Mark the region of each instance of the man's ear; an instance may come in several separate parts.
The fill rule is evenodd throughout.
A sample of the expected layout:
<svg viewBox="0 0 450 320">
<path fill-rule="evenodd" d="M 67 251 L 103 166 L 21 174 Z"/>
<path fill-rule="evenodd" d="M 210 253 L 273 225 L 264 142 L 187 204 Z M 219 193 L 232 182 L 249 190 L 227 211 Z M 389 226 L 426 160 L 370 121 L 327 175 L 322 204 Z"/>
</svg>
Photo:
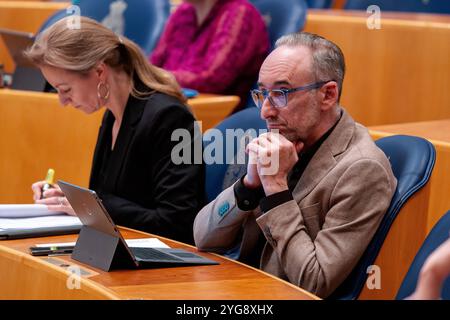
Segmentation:
<svg viewBox="0 0 450 320">
<path fill-rule="evenodd" d="M 330 81 L 323 85 L 320 89 L 322 100 L 322 110 L 325 111 L 336 105 L 339 97 L 339 90 L 338 85 L 336 81 Z"/>
</svg>

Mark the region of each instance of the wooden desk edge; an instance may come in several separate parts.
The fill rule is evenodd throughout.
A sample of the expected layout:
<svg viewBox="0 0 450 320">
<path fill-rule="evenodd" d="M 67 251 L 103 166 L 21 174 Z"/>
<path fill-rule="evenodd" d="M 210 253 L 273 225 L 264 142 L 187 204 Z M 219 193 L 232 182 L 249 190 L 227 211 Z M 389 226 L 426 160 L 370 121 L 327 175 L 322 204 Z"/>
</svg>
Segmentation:
<svg viewBox="0 0 450 320">
<path fill-rule="evenodd" d="M 16 262 L 27 266 L 33 269 L 40 270 L 45 273 L 49 274 L 56 279 L 62 279 L 66 280 L 74 276 L 74 274 L 61 267 L 46 261 L 40 257 L 35 257 L 26 252 L 19 250 L 10 248 L 0 243 L 0 257 L 3 257 L 7 260 Z M 83 291 L 101 299 L 120 300 L 124 298 L 121 295 L 95 281 L 85 277 L 80 277 L 79 280 Z M 276 281 L 281 284 L 297 291 L 306 298 L 313 300 L 320 300 L 320 298 L 309 292 L 284 280 L 267 273 L 261 270 L 231 259 L 212 253 L 207 253 L 217 257 L 222 260 L 226 260 L 239 265 L 248 268 Z M 180 247 L 187 247 L 196 250 L 198 249 L 194 246 L 187 244 L 181 242 L 158 236 L 162 241 L 166 241 L 172 246 L 180 245 Z M 135 234 L 145 237 L 152 237 L 152 235 L 144 232 L 122 227 L 119 228 L 125 231 L 129 230 Z M 88 267 L 83 264 L 79 265 L 82 269 Z M 77 261 L 69 263 L 78 266 Z"/>
<path fill-rule="evenodd" d="M 265 272 L 260 269 L 251 266 L 243 263 L 242 262 L 213 253 L 210 253 L 222 258 L 233 262 L 246 267 L 263 274 L 280 282 L 283 282 L 288 286 L 296 290 L 309 297 L 313 300 L 322 300 L 321 298 L 311 293 L 306 290 L 287 281 L 273 275 Z"/>
<path fill-rule="evenodd" d="M 218 102 L 222 103 L 226 102 L 231 103 L 235 103 L 236 105 L 240 102 L 240 98 L 237 96 L 232 95 L 228 96 L 210 96 L 204 95 L 206 96 L 199 95 L 201 96 L 189 99 L 188 98 L 187 104 L 191 106 L 194 106 L 201 105 L 201 106 L 210 104 L 211 103 L 218 103 Z"/>
<path fill-rule="evenodd" d="M 223 103 L 225 102 L 239 104 L 240 100 L 239 96 L 231 95 L 217 95 L 201 94 L 197 97 L 191 98 L 187 100 L 186 104 L 190 106 L 200 106 L 202 107 L 211 103 Z M 8 95 L 16 97 L 22 97 L 25 95 L 29 97 L 53 99 L 57 99 L 57 93 L 40 92 L 23 90 L 19 90 L 6 88 L 2 88 L 1 91 L 4 95 Z"/>
<path fill-rule="evenodd" d="M 376 130 L 369 129 L 369 134 L 376 139 L 378 139 L 384 137 L 396 135 L 405 135 L 393 132 L 388 131 Z M 435 146 L 441 146 L 445 147 L 450 148 L 450 142 L 446 142 L 441 140 L 431 139 L 425 137 L 421 137 L 423 138 L 430 142 Z"/>
<path fill-rule="evenodd" d="M 352 23 L 360 23 L 366 25 L 367 19 L 370 15 L 364 11 L 358 12 L 360 11 L 335 10 L 329 11 L 321 9 L 308 9 L 306 24 L 310 21 L 315 22 L 322 21 L 325 19 L 328 21 Z M 401 16 L 395 17 L 395 12 L 389 12 L 386 16 L 381 13 L 382 25 L 392 25 L 390 26 L 399 25 L 413 27 L 429 27 L 446 29 L 450 29 L 450 17 L 448 22 L 442 20 L 447 16 L 443 15 L 440 15 L 437 20 L 432 20 L 432 15 L 428 21 L 425 15 L 421 15 L 425 18 L 417 20 L 410 19 L 406 16 Z M 343 14 L 338 14 L 340 12 Z"/>
<path fill-rule="evenodd" d="M 293 288 L 298 291 L 314 300 L 321 300 L 321 298 L 291 283 L 273 275 L 265 272 L 262 270 L 243 263 L 239 261 L 211 252 L 207 252 L 207 253 L 232 262 L 248 268 L 263 274 Z M 160 236 L 157 237 L 163 242 L 166 241 L 176 243 L 182 246 L 187 246 L 200 252 L 195 246 L 174 240 Z M 126 230 L 137 233 L 141 234 L 147 237 L 152 235 L 142 231 L 131 229 L 126 227 L 120 226 L 119 228 L 122 230 Z"/>
<path fill-rule="evenodd" d="M 0 8 L 24 9 L 53 9 L 58 10 L 67 8 L 71 5 L 70 1 L 64 2 L 52 2 L 32 1 L 0 1 Z"/>
<path fill-rule="evenodd" d="M 32 256 L 31 254 L 25 253 L 18 250 L 12 249 L 5 246 L 0 243 L 0 256 L 5 256 L 14 259 L 24 260 L 26 264 L 30 265 L 32 267 L 36 266 L 40 267 L 42 266 L 56 277 L 60 278 L 62 277 L 66 279 L 74 276 L 74 274 L 60 267 L 54 265 L 40 258 Z M 119 296 L 114 293 L 102 285 L 81 276 L 79 279 L 81 286 L 85 286 L 89 291 L 94 292 L 98 294 L 106 299 L 115 300 L 120 300 Z"/>
</svg>

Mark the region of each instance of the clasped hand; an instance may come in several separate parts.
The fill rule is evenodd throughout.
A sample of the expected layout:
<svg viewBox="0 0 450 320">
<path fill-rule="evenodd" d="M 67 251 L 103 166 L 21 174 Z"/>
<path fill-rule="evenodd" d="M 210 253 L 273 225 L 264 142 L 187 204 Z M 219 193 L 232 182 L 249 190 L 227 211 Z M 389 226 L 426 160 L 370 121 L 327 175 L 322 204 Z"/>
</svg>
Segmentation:
<svg viewBox="0 0 450 320">
<path fill-rule="evenodd" d="M 288 190 L 287 176 L 298 160 L 298 154 L 303 148 L 303 142 L 299 142 L 293 143 L 280 134 L 272 132 L 267 132 L 252 140 L 245 149 L 249 156 L 249 162 L 247 168 L 247 173 L 244 179 L 244 186 L 251 188 L 256 188 L 262 186 L 267 196 L 281 191 Z"/>
</svg>

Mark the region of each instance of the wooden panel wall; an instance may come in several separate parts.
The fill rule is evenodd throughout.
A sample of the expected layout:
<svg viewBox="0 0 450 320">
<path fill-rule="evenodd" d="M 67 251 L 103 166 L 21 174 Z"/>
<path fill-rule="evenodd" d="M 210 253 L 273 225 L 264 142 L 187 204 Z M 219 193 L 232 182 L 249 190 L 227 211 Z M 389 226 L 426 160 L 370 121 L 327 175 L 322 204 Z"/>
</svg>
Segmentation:
<svg viewBox="0 0 450 320">
<path fill-rule="evenodd" d="M 360 14 L 341 16 L 334 10 L 335 14 L 322 10 L 309 10 L 305 31 L 316 33 L 331 40 L 341 47 L 346 58 L 347 72 L 343 88 L 342 104 L 357 121 L 367 126 L 450 118 L 450 61 L 449 57 L 450 47 L 450 17 L 441 17 L 435 19 L 440 22 L 386 18 L 381 18 L 381 29 L 368 30 L 366 23 L 367 16 Z"/>
</svg>

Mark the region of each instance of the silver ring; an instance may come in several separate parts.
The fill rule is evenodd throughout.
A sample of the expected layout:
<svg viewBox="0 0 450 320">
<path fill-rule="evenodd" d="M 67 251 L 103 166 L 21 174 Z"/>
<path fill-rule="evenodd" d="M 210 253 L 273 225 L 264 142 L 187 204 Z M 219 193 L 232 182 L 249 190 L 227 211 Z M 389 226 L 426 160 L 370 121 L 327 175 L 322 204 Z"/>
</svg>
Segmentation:
<svg viewBox="0 0 450 320">
<path fill-rule="evenodd" d="M 59 197 L 59 205 L 61 206 L 65 205 L 63 203 L 64 197 Z"/>
</svg>

